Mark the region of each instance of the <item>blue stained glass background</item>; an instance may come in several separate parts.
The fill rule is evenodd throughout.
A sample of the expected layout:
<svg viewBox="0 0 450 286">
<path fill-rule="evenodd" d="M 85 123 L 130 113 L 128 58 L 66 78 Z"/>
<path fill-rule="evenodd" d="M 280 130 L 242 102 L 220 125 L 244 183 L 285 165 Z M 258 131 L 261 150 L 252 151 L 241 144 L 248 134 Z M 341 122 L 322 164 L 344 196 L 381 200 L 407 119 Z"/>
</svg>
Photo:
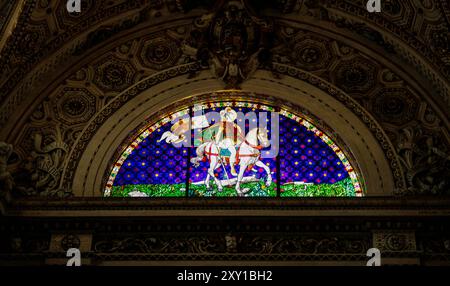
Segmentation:
<svg viewBox="0 0 450 286">
<path fill-rule="evenodd" d="M 296 121 L 280 116 L 280 152 L 281 184 L 296 181 L 303 181 L 306 183 L 316 183 L 314 184 L 328 183 L 332 184 L 347 178 L 348 174 L 340 160 L 330 147 L 312 132 L 302 125 L 299 125 Z"/>
<path fill-rule="evenodd" d="M 187 147 L 182 147 L 178 148 L 163 141 L 158 143 L 157 140 L 159 140 L 164 132 L 170 130 L 171 124 L 166 125 L 155 131 L 142 141 L 138 146 L 128 157 L 119 171 L 115 180 L 114 185 L 121 186 L 126 185 L 149 184 L 177 184 L 186 182 L 187 158 L 188 154 Z"/>
<path fill-rule="evenodd" d="M 301 181 L 318 184 L 327 183 L 333 184 L 348 177 L 345 168 L 331 148 L 312 132 L 295 121 L 280 115 L 280 148 L 279 152 L 280 160 L 281 184 L 296 181 Z M 142 141 L 139 145 L 128 157 L 118 173 L 114 182 L 115 186 L 146 184 L 178 184 L 186 182 L 188 157 L 188 147 L 176 147 L 163 141 L 157 142 L 165 131 L 169 131 L 172 124 L 169 123 L 155 131 Z M 209 161 L 200 162 L 200 166 L 195 168 L 189 163 L 190 181 L 195 182 L 201 181 L 206 178 Z M 261 161 L 269 164 L 275 183 L 277 177 L 276 160 L 268 158 Z M 217 178 L 225 179 L 224 172 L 221 166 L 216 170 Z M 257 177 L 262 177 L 265 173 L 262 168 L 257 167 L 253 168 L 257 173 Z M 191 146 L 191 157 L 195 157 L 195 148 Z M 245 113 L 252 110 L 243 107 L 240 111 Z M 271 124 L 269 115 L 267 125 L 269 129 Z M 217 107 L 214 111 L 218 112 L 222 109 Z M 230 177 L 229 166 L 226 166 L 227 171 Z M 260 151 L 270 150 L 269 147 Z M 205 114 L 211 110 L 204 110 Z"/>
</svg>

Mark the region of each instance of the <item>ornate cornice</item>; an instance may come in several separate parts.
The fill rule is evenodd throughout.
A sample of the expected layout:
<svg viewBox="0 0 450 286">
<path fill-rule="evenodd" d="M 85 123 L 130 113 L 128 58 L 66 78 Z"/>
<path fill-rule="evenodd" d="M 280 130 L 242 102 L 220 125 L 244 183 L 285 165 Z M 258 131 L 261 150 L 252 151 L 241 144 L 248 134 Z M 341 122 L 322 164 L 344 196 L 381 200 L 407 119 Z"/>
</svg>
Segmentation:
<svg viewBox="0 0 450 286">
<path fill-rule="evenodd" d="M 367 261 L 366 251 L 374 246 L 382 251 L 382 265 L 411 263 L 416 264 L 445 264 L 450 260 L 450 226 L 448 222 L 450 198 L 437 199 L 430 197 L 405 200 L 391 198 L 329 199 L 306 198 L 301 200 L 275 200 L 268 202 L 278 208 L 269 215 L 263 211 L 270 207 L 263 200 L 247 199 L 191 199 L 184 202 L 184 206 L 176 199 L 151 200 L 133 199 L 104 199 L 40 200 L 22 200 L 14 202 L 7 217 L 0 217 L 0 264 L 18 263 L 66 265 L 66 250 L 75 247 L 80 249 L 84 265 L 185 265 L 186 261 L 193 265 L 227 265 L 303 265 L 324 263 L 330 265 L 364 265 Z M 160 205 L 168 209 L 173 214 L 161 216 Z M 208 206 L 216 211 L 207 215 L 204 208 L 192 206 Z M 231 209 L 228 205 L 238 204 Z M 310 209 L 315 215 L 307 214 Z M 260 204 L 259 208 L 251 207 Z"/>
<path fill-rule="evenodd" d="M 217 198 L 209 199 L 169 198 L 155 198 L 150 200 L 137 198 L 117 199 L 93 198 L 53 199 L 18 199 L 8 205 L 6 216 L 61 217 L 131 217 L 147 216 L 184 217 L 194 216 L 207 217 L 211 216 L 240 217 L 244 216 L 253 217 L 273 216 L 278 217 L 301 217 L 305 216 L 324 217 L 412 217 L 416 216 L 433 217 L 445 217 L 450 216 L 450 198 L 444 197 L 437 199 L 433 197 L 411 197 L 407 200 L 399 198 L 307 198 L 285 199 L 242 199 L 231 198 L 221 199 Z"/>
</svg>

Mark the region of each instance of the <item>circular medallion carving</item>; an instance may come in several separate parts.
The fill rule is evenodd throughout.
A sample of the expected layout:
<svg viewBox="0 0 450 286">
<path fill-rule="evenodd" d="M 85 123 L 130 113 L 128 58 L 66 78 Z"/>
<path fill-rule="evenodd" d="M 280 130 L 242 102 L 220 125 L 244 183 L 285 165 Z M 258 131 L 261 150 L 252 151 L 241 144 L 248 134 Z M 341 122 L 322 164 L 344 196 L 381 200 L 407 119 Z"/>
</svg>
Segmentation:
<svg viewBox="0 0 450 286">
<path fill-rule="evenodd" d="M 94 79 L 94 83 L 102 89 L 106 91 L 116 91 L 120 92 L 128 87 L 133 83 L 136 72 L 135 68 L 127 61 L 121 60 L 111 56 L 109 56 L 102 61 L 96 66 L 96 70 Z"/>
<path fill-rule="evenodd" d="M 305 64 L 314 64 L 319 63 L 322 57 L 321 52 L 317 47 L 309 46 L 310 47 L 305 47 L 295 52 L 296 53 L 296 57 L 299 62 Z"/>
<path fill-rule="evenodd" d="M 401 125 L 407 123 L 415 118 L 418 110 L 418 103 L 414 96 L 405 89 L 401 89 L 385 88 L 380 91 L 373 97 L 372 102 L 374 111 L 377 116 L 381 121 Z"/>
<path fill-rule="evenodd" d="M 139 57 L 143 65 L 146 67 L 157 70 L 160 70 L 168 68 L 172 66 L 176 63 L 180 56 L 180 50 L 177 42 L 166 35 L 161 35 L 144 41 L 139 53 Z"/>
<path fill-rule="evenodd" d="M 386 237 L 386 248 L 391 251 L 400 251 L 405 249 L 408 248 L 408 243 L 407 239 L 405 235 L 401 235 L 391 234 Z"/>
<path fill-rule="evenodd" d="M 334 76 L 336 85 L 343 89 L 345 91 L 351 93 L 366 93 L 374 87 L 376 83 L 377 69 L 375 65 L 367 60 L 363 58 L 359 57 L 351 60 L 347 60 L 340 63 L 337 67 L 334 73 L 331 75 Z"/>
<path fill-rule="evenodd" d="M 293 47 L 291 55 L 296 65 L 301 68 L 309 71 L 323 69 L 329 66 L 332 57 L 330 52 L 331 48 L 327 42 L 316 39 L 311 37 L 307 37 L 297 41 Z"/>
<path fill-rule="evenodd" d="M 65 251 L 66 251 L 71 248 L 79 248 L 81 244 L 79 237 L 75 235 L 71 234 L 64 236 L 62 240 L 61 241 L 61 248 Z"/>
<path fill-rule="evenodd" d="M 56 105 L 54 108 L 56 118 L 61 121 L 68 125 L 72 125 L 82 123 L 87 121 L 95 114 L 96 106 L 96 100 L 94 95 L 88 90 L 84 88 L 64 88 L 62 92 L 56 97 Z"/>
<path fill-rule="evenodd" d="M 77 116 L 81 115 L 86 108 L 87 107 L 87 103 L 85 100 L 77 98 L 70 98 L 66 100 L 65 100 L 62 105 L 63 109 L 68 115 L 73 116 Z"/>
</svg>

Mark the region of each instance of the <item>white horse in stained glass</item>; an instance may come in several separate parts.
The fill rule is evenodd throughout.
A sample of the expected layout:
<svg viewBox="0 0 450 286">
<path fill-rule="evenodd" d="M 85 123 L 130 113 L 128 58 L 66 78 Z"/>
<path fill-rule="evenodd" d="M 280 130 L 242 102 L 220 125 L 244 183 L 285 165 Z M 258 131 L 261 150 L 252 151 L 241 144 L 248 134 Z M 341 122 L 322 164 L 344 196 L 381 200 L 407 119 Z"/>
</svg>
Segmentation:
<svg viewBox="0 0 450 286">
<path fill-rule="evenodd" d="M 207 189 L 211 190 L 212 188 L 210 184 L 211 177 L 212 177 L 220 193 L 223 189 L 224 184 L 227 186 L 236 184 L 235 188 L 238 196 L 243 196 L 251 190 L 248 188 L 241 189 L 241 183 L 246 182 L 244 175 L 245 171 L 252 168 L 254 166 L 264 169 L 267 175 L 265 183 L 267 187 L 271 185 L 272 179 L 270 168 L 263 163 L 260 159 L 262 148 L 270 147 L 270 141 L 268 138 L 268 132 L 266 128 L 254 128 L 248 132 L 243 142 L 237 147 L 235 164 L 239 166 L 239 172 L 236 178 L 229 179 L 224 167 L 225 163 L 225 159 L 230 156 L 222 149 L 221 149 L 215 141 L 206 142 L 197 147 L 196 152 L 197 157 L 191 159 L 191 163 L 196 167 L 199 166 L 199 162 L 203 160 L 205 156 L 210 163 L 207 172 L 207 176 L 204 183 Z M 222 166 L 223 168 L 228 180 L 220 180 L 214 175 L 214 171 Z M 246 181 L 251 181 L 251 177 Z"/>
</svg>

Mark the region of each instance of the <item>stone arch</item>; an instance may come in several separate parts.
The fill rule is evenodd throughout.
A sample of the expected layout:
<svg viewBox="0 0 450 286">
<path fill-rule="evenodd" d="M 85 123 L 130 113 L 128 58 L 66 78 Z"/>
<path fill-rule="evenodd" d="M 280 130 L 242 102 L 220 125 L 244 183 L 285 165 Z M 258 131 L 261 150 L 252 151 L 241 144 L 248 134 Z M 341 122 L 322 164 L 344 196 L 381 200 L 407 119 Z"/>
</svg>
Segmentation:
<svg viewBox="0 0 450 286">
<path fill-rule="evenodd" d="M 371 53 L 375 53 L 379 58 L 384 53 L 384 61 L 392 61 L 399 68 L 394 71 L 408 74 L 412 79 L 407 79 L 411 84 L 418 80 L 426 86 L 424 96 L 429 97 L 427 101 L 436 101 L 432 107 L 441 115 L 445 112 L 439 102 L 448 103 L 445 81 L 445 75 L 440 74 L 436 66 L 439 66 L 439 59 L 426 53 L 423 45 L 419 41 L 406 38 L 403 30 L 390 31 L 385 24 L 389 20 L 383 19 L 376 21 L 364 13 L 364 7 L 355 8 L 353 4 L 348 4 L 340 6 L 333 2 L 324 6 L 328 14 L 327 18 L 321 18 L 314 13 L 323 3 L 316 7 L 308 7 L 314 17 L 314 26 L 309 19 L 304 19 L 298 15 L 299 11 L 290 10 L 290 13 L 269 15 L 281 23 L 285 22 L 306 26 L 317 33 L 329 32 L 336 26 L 340 27 L 338 34 L 343 35 L 353 42 L 358 42 L 372 49 Z M 40 83 L 44 77 L 50 77 L 55 70 L 68 70 L 74 65 L 83 60 L 82 56 L 91 56 L 103 50 L 105 44 L 100 47 L 89 42 L 89 33 L 95 34 L 102 32 L 102 25 L 91 27 L 87 30 L 79 28 L 70 32 L 72 39 L 66 46 L 61 47 L 56 44 L 64 41 L 60 39 L 51 44 L 59 48 L 48 55 L 51 60 L 44 65 L 37 66 L 29 72 L 29 76 L 21 81 L 18 89 L 10 93 L 3 103 L 1 110 L 2 121 L 8 130 L 14 129 L 15 124 L 10 121 L 22 121 L 22 113 L 33 108 L 31 103 L 35 97 L 42 99 L 42 94 L 36 94 L 42 87 Z M 197 11 L 191 11 L 188 18 L 182 17 L 178 14 L 169 14 L 155 20 L 156 25 L 150 25 L 146 22 L 136 22 L 136 25 L 129 29 L 121 30 L 121 22 L 115 18 L 99 24 L 109 24 L 117 30 L 106 39 L 107 46 L 119 41 L 149 28 L 156 30 L 160 27 L 169 27 L 171 22 L 183 21 L 187 22 L 201 14 Z M 400 66 L 404 64 L 391 54 L 384 52 L 384 45 L 393 46 L 397 49 L 396 53 L 412 65 L 420 65 L 420 73 L 412 69 L 405 69 Z M 365 32 L 380 36 L 380 42 L 373 43 L 362 35 L 358 35 L 356 28 L 360 23 L 367 28 Z M 432 58 L 435 66 L 426 64 L 426 57 Z M 442 100 L 436 99 L 437 95 L 435 89 L 440 89 Z M 357 15 L 350 16 L 349 9 L 357 9 Z M 416 50 L 412 49 L 416 44 L 418 48 Z M 341 23 L 344 19 L 345 26 Z M 427 78 L 421 76 L 426 74 Z M 10 132 L 1 135 L 2 137 Z M 56 82 L 59 78 L 54 78 Z M 47 89 L 44 93 L 48 93 Z"/>
<path fill-rule="evenodd" d="M 185 100 L 192 103 L 206 96 L 219 92 L 222 88 L 221 83 L 210 75 L 209 71 L 205 71 L 193 79 L 189 79 L 184 76 L 175 77 L 145 89 L 145 82 L 152 81 L 151 77 L 143 81 L 119 96 L 116 100 L 127 95 L 136 94 L 122 105 L 111 102 L 111 107 L 115 107 L 115 111 L 111 110 L 105 112 L 111 114 L 100 124 L 91 138 L 87 139 L 89 130 L 93 130 L 93 126 L 86 128 L 80 138 L 86 138 L 84 143 L 80 140 L 72 153 L 68 162 L 76 158 L 80 158 L 79 163 L 66 167 L 65 179 L 64 184 L 71 184 L 75 196 L 101 196 L 105 175 L 109 170 L 113 155 L 130 133 L 141 125 L 145 120 L 163 115 L 165 110 L 179 106 L 179 102 Z M 274 79 L 269 72 L 260 70 L 242 86 L 242 91 L 235 91 L 241 94 L 264 94 L 268 96 L 265 100 L 273 103 L 282 102 L 293 108 L 302 107 L 321 120 L 330 127 L 348 148 L 351 152 L 365 183 L 368 196 L 392 195 L 395 188 L 392 167 L 396 164 L 395 160 L 389 160 L 379 142 L 381 133 L 374 135 L 372 130 L 359 117 L 365 112 L 361 109 L 355 113 L 331 95 L 316 87 L 312 83 L 296 79 L 292 77 L 285 77 L 282 81 Z M 66 170 L 76 170 L 75 174 L 69 174 Z M 136 90 L 140 85 L 142 89 L 141 93 Z M 376 125 L 375 121 L 371 121 L 369 125 Z M 92 122 L 101 118 L 97 116 Z M 73 152 L 80 149 L 80 153 Z"/>
<path fill-rule="evenodd" d="M 448 153 L 448 119 L 445 99 L 448 95 L 448 82 L 445 78 L 448 68 L 434 52 L 437 47 L 446 53 L 446 34 L 432 42 L 433 31 L 442 31 L 442 24 L 436 25 L 449 8 L 433 4 L 425 9 L 425 14 L 417 17 L 426 19 L 421 26 L 409 27 L 411 11 L 418 8 L 411 4 L 399 5 L 400 10 L 392 9 L 386 14 L 367 14 L 363 6 L 351 2 L 340 5 L 335 1 L 325 1 L 315 4 L 300 0 L 298 7 L 283 7 L 280 1 L 276 10 L 263 10 L 261 15 L 274 20 L 277 25 L 285 26 L 295 32 L 303 29 L 311 34 L 300 41 L 299 50 L 312 45 L 323 52 L 335 50 L 337 45 L 353 48 L 356 54 L 343 60 L 330 53 L 324 61 L 305 68 L 295 62 L 295 58 L 290 62 L 277 61 L 272 67 L 260 66 L 275 73 L 274 83 L 284 81 L 276 76 L 290 76 L 320 87 L 337 99 L 340 93 L 327 90 L 327 86 L 337 86 L 354 99 L 359 95 L 365 102 L 355 105 L 352 100 L 339 100 L 356 114 L 371 114 L 361 118 L 377 138 L 393 171 L 396 189 L 401 190 L 411 189 L 414 194 L 420 193 L 421 187 L 408 182 L 406 177 L 414 177 L 421 163 L 408 157 L 413 151 L 423 154 L 433 152 L 427 145 L 420 146 L 419 151 L 405 150 L 405 141 L 418 141 L 423 136 L 433 136 L 433 148 Z M 7 75 L 11 69 L 11 78 L 5 80 L 0 111 L 1 139 L 15 145 L 23 165 L 30 163 L 27 158 L 33 149 L 32 136 L 41 132 L 49 140 L 54 136 L 53 131 L 60 124 L 70 153 L 79 155 L 90 136 L 86 135 L 92 127 L 90 120 L 100 123 L 116 113 L 108 113 L 112 106 L 125 104 L 127 100 L 117 101 L 110 96 L 115 103 L 104 108 L 104 100 L 92 100 L 104 96 L 104 92 L 95 85 L 103 86 L 98 79 L 77 80 L 78 74 L 95 67 L 95 63 L 102 55 L 119 50 L 130 41 L 145 39 L 147 44 L 162 43 L 161 39 L 154 39 L 155 33 L 175 32 L 180 26 L 187 31 L 194 25 L 193 19 L 203 14 L 207 8 L 203 6 L 193 10 L 170 7 L 169 1 L 163 1 L 163 6 L 140 7 L 134 2 L 127 6 L 111 7 L 90 25 L 85 25 L 74 18 L 76 28 L 64 33 L 54 33 L 46 47 L 39 47 L 41 40 L 36 42 L 36 53 L 28 65 L 18 65 L 19 69 L 27 68 L 19 75 L 7 59 L 15 52 L 22 34 L 12 35 L 18 39 L 6 44 L 4 51 Z M 202 70 L 195 58 L 188 59 L 189 64 L 178 66 L 174 57 L 160 65 L 158 60 L 140 66 L 161 66 L 155 70 L 150 69 L 137 76 L 132 63 L 143 57 L 145 45 L 136 48 L 139 52 L 104 60 L 108 63 L 117 62 L 132 74 L 120 88 L 133 90 L 141 84 L 129 87 L 145 77 L 152 77 L 155 84 L 180 75 L 193 76 Z M 337 71 L 353 69 L 351 63 L 361 56 L 378 68 L 378 72 L 368 71 L 378 86 L 369 86 L 365 89 L 345 88 L 332 73 Z M 26 35 L 50 36 L 39 32 L 41 27 L 46 27 L 40 17 L 44 17 L 47 8 L 39 4 L 34 9 L 31 3 L 24 4 L 22 19 L 16 30 Z M 61 187 L 69 187 L 79 158 L 65 158 L 64 181 L 59 181 Z M 64 110 L 71 102 L 79 106 L 86 106 L 88 110 L 84 113 L 76 110 Z M 88 21 L 94 20 L 97 12 L 82 14 L 79 20 Z M 385 107 L 392 103 L 406 106 L 400 113 Z M 423 26 L 423 34 L 411 36 L 407 31 L 419 28 Z M 285 46 L 288 50 L 279 52 L 280 57 L 289 57 L 291 47 Z M 28 21 L 29 16 L 36 12 L 40 21 Z M 58 23 L 67 16 L 58 9 Z M 299 69 L 306 70 L 314 75 L 312 79 Z M 357 60 L 358 67 L 365 65 L 365 60 Z M 443 155 L 435 154 L 437 165 Z M 36 114 L 49 116 L 35 120 Z M 101 43 L 92 40 L 98 36 L 102 39 Z M 123 25 L 127 20 L 132 20 L 132 25 Z M 155 18 L 138 18 L 142 14 Z M 112 87 L 118 94 L 124 90 Z M 416 129 L 412 139 L 410 129 Z M 339 69 L 340 62 L 345 64 L 343 69 Z M 47 106 L 54 103 L 56 107 L 51 109 Z M 430 49 L 423 45 L 430 41 Z M 169 44 L 169 48 L 175 49 L 175 44 Z M 71 97 L 66 100 L 65 92 Z M 177 67 L 163 70 L 173 65 Z M 180 51 L 176 50 L 174 54 L 179 55 Z"/>
</svg>

